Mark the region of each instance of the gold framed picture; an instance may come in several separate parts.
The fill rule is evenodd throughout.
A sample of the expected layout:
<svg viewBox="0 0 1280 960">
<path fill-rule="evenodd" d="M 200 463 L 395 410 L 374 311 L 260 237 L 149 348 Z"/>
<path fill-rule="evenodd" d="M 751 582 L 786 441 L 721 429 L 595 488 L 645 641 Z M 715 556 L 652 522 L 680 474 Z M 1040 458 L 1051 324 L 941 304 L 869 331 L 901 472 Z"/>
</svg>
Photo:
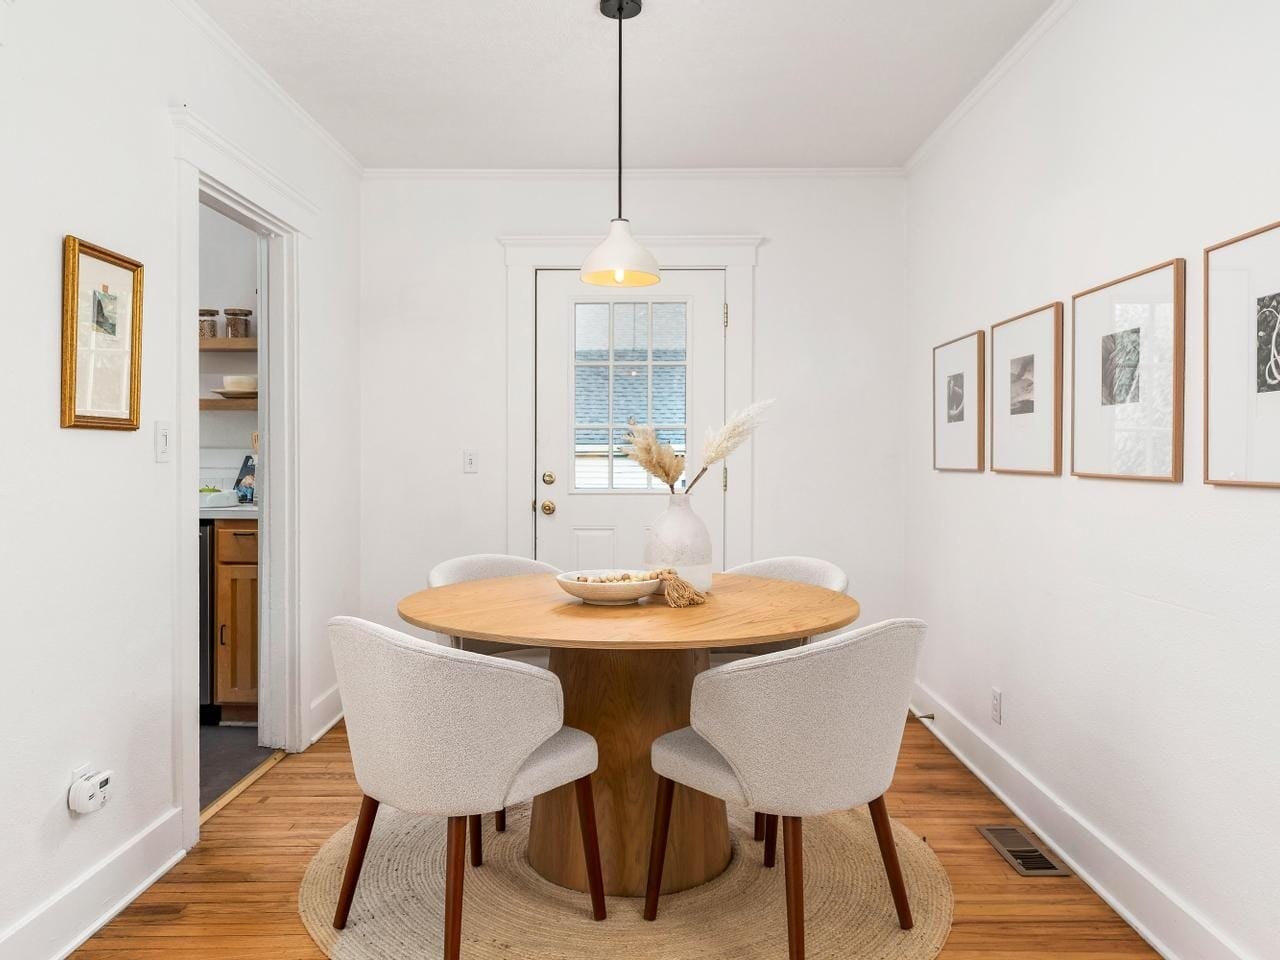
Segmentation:
<svg viewBox="0 0 1280 960">
<path fill-rule="evenodd" d="M 143 264 L 70 235 L 64 237 L 61 403 L 61 427 L 135 430 L 139 428 L 140 404 Z"/>
</svg>

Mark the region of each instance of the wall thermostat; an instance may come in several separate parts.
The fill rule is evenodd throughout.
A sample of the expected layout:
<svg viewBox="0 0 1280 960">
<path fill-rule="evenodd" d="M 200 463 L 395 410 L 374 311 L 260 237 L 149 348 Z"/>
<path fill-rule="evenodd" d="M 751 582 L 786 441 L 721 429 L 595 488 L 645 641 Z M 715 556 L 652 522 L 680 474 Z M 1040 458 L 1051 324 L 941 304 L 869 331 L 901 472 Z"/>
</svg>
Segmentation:
<svg viewBox="0 0 1280 960">
<path fill-rule="evenodd" d="M 79 777 L 73 782 L 68 795 L 68 806 L 74 813 L 85 814 L 94 812 L 102 808 L 108 800 L 108 791 L 113 772 L 109 770 L 95 772 Z"/>
</svg>

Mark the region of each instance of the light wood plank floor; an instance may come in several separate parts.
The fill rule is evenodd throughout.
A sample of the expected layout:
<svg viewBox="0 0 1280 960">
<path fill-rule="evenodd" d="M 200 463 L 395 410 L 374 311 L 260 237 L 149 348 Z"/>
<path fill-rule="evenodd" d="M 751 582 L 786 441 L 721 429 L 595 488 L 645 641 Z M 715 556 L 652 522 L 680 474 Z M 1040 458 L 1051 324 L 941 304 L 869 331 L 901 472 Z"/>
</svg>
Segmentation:
<svg viewBox="0 0 1280 960">
<path fill-rule="evenodd" d="M 297 910 L 297 892 L 305 867 L 324 840 L 357 814 L 360 794 L 352 774 L 345 729 L 339 725 L 306 753 L 286 758 L 204 825 L 201 842 L 171 871 L 75 953 L 74 957 L 150 960 L 324 960 L 302 927 Z M 980 823 L 1016 822 L 1006 808 L 916 721 L 908 723 L 897 775 L 888 799 L 889 813 L 929 841 L 948 871 L 956 899 L 954 926 L 942 960 L 1112 960 L 1159 957 L 1083 883 L 1075 878 L 1020 879 L 975 831 Z"/>
</svg>

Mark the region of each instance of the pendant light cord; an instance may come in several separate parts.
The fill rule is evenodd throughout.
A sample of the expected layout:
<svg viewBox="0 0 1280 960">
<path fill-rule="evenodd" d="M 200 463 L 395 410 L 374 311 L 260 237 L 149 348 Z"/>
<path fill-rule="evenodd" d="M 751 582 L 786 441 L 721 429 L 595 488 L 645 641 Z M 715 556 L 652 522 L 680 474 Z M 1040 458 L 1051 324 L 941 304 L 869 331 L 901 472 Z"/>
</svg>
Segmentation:
<svg viewBox="0 0 1280 960">
<path fill-rule="evenodd" d="M 618 204 L 617 219 L 622 220 L 622 179 L 623 145 L 622 119 L 623 101 L 623 18 L 619 7 L 618 14 L 618 123 L 617 146 L 617 196 Z"/>
</svg>

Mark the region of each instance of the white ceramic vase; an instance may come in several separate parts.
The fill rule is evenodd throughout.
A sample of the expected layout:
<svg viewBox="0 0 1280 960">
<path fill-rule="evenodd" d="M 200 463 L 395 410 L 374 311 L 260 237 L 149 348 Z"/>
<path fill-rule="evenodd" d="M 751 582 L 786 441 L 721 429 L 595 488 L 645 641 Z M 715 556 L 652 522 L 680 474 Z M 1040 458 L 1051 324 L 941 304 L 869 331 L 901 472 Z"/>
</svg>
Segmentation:
<svg viewBox="0 0 1280 960">
<path fill-rule="evenodd" d="M 712 582 L 712 547 L 708 528 L 692 509 L 689 497 L 682 492 L 669 495 L 667 509 L 655 520 L 646 537 L 643 561 L 646 566 L 654 568 L 674 568 L 679 576 L 689 582 L 696 588 L 703 591 L 709 590 Z"/>
</svg>

